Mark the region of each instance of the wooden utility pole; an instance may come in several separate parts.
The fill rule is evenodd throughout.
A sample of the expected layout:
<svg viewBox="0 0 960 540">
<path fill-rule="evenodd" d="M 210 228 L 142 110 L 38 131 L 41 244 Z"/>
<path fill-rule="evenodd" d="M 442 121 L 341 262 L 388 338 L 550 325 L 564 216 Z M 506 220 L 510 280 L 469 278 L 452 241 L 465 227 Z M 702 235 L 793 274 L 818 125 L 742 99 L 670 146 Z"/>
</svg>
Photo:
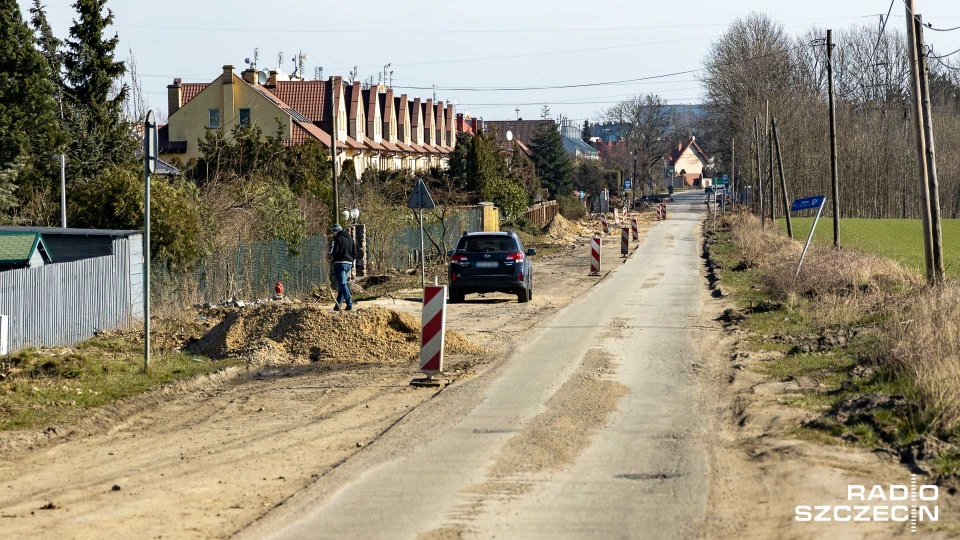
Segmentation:
<svg viewBox="0 0 960 540">
<path fill-rule="evenodd" d="M 831 164 L 832 202 L 833 216 L 834 247 L 840 248 L 840 213 L 836 133 L 836 119 L 835 96 L 833 69 L 833 50 L 832 29 L 827 29 L 827 62 L 829 109 L 829 129 Z"/>
<path fill-rule="evenodd" d="M 944 282 L 944 271 L 942 247 L 941 214 L 940 210 L 938 176 L 936 165 L 935 149 L 927 64 L 921 16 L 917 14 L 914 21 L 915 29 L 915 37 L 917 46 L 921 104 L 923 115 L 923 128 L 926 153 L 926 159 L 927 179 L 929 195 L 930 223 L 934 284 L 939 285 Z"/>
<path fill-rule="evenodd" d="M 758 203 L 759 214 L 761 222 L 761 227 L 764 227 L 765 221 L 763 201 L 764 199 L 764 195 L 761 159 L 761 147 L 759 129 L 759 121 L 757 116 L 755 116 L 754 126 L 755 130 L 754 135 L 756 147 L 756 168 L 758 189 L 756 196 Z"/>
<path fill-rule="evenodd" d="M 730 179 L 728 188 L 730 192 L 732 209 L 736 210 L 736 201 L 737 197 L 735 180 L 736 176 L 735 174 L 736 166 L 735 137 L 731 141 L 731 154 L 730 175 Z"/>
<path fill-rule="evenodd" d="M 783 164 L 782 153 L 778 133 L 778 126 L 775 116 L 772 119 L 772 126 L 773 140 L 776 147 L 776 151 L 779 175 L 780 174 L 781 194 L 788 235 L 792 240 L 793 233 L 789 202 Z"/>
<path fill-rule="evenodd" d="M 920 80 L 920 66 L 919 62 L 920 52 L 918 46 L 914 6 L 913 0 L 905 0 L 905 7 L 907 23 L 907 40 L 910 68 L 911 90 L 913 101 L 912 111 L 915 122 L 915 132 L 917 144 L 918 166 L 922 203 L 920 207 L 923 235 L 926 273 L 928 284 L 934 285 L 937 281 L 933 253 L 933 238 L 931 226 L 930 199 L 926 146 L 924 132 L 924 117 L 922 104 Z"/>
<path fill-rule="evenodd" d="M 771 224 L 776 227 L 775 196 L 774 168 L 773 157 L 773 147 L 772 138 L 771 119 L 769 111 L 769 102 L 767 99 L 766 106 L 766 126 L 767 134 L 766 141 L 768 152 L 768 156 L 769 162 L 768 167 L 769 201 L 769 211 Z"/>
</svg>

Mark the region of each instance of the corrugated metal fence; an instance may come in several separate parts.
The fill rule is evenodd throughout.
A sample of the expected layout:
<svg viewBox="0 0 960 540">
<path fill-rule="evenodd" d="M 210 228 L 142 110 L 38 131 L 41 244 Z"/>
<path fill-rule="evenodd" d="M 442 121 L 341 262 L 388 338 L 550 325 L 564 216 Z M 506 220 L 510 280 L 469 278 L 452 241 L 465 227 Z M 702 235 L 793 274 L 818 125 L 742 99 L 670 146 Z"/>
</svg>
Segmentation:
<svg viewBox="0 0 960 540">
<path fill-rule="evenodd" d="M 29 347 L 70 345 L 93 336 L 96 330 L 114 329 L 131 323 L 131 302 L 129 282 L 129 256 L 120 256 L 92 258 L 74 262 L 49 265 L 36 268 L 0 272 L 0 313 L 9 316 L 9 345 L 11 352 Z"/>
</svg>

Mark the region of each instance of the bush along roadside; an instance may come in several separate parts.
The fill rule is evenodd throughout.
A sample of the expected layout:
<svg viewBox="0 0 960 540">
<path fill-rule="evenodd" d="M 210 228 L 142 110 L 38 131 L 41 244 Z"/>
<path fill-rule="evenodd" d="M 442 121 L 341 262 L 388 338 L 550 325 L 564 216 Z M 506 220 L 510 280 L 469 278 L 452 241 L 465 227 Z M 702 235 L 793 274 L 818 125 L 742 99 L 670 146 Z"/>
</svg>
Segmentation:
<svg viewBox="0 0 960 540">
<path fill-rule="evenodd" d="M 938 289 L 926 289 L 920 276 L 883 257 L 851 250 L 812 247 L 798 276 L 794 277 L 802 245 L 779 234 L 773 226 L 763 230 L 757 217 L 742 215 L 705 225 L 704 255 L 714 297 L 729 297 L 733 305 L 719 318 L 728 329 L 742 332 L 743 337 L 731 360 L 735 369 L 754 371 L 776 381 L 782 403 L 807 411 L 794 432 L 798 436 L 831 444 L 853 445 L 893 454 L 915 472 L 929 474 L 943 485 L 960 486 L 960 284 L 953 281 Z"/>
</svg>

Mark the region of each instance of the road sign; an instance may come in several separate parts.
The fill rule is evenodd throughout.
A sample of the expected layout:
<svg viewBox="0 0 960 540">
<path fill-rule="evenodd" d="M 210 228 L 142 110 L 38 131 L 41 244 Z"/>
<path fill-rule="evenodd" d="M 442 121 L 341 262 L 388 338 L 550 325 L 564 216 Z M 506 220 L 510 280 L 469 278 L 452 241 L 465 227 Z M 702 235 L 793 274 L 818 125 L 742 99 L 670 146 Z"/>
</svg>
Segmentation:
<svg viewBox="0 0 960 540">
<path fill-rule="evenodd" d="M 795 200 L 792 205 L 791 212 L 795 212 L 803 210 L 815 209 L 821 206 L 825 200 L 825 196 L 814 196 Z"/>
<path fill-rule="evenodd" d="M 435 204 L 425 184 L 422 179 L 418 179 L 417 184 L 413 193 L 407 204 L 408 208 L 415 209 L 431 209 L 435 208 Z"/>
<path fill-rule="evenodd" d="M 624 190 L 628 190 L 632 189 L 632 179 L 627 177 L 624 181 Z"/>
</svg>

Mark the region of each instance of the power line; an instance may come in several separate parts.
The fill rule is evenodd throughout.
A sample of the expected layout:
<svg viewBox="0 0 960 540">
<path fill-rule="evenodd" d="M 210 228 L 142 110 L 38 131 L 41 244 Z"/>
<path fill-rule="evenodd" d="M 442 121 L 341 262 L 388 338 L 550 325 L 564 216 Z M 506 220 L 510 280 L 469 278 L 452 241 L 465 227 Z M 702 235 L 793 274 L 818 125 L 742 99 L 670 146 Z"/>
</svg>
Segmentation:
<svg viewBox="0 0 960 540">
<path fill-rule="evenodd" d="M 262 33 L 337 34 L 455 34 L 481 34 L 486 33 L 497 34 L 548 33 L 596 32 L 630 31 L 643 30 L 661 30 L 668 27 L 664 25 L 635 26 L 623 27 L 537 28 L 502 29 L 476 29 L 462 28 L 438 30 L 376 29 L 347 29 L 341 28 L 309 29 L 247 27 L 201 27 L 166 25 L 142 25 L 112 24 L 114 28 L 215 32 L 240 32 L 247 33 L 258 32 Z M 826 22 L 858 19 L 873 16 L 866 15 L 862 16 L 805 18 L 778 21 L 782 23 L 795 22 Z M 711 23 L 691 25 L 670 25 L 668 29 L 689 28 L 726 27 L 727 23 Z M 72 24 L 72 22 L 58 22 L 57 24 Z"/>
<path fill-rule="evenodd" d="M 925 26 L 927 29 L 940 32 L 948 32 L 953 31 L 960 30 L 960 26 L 955 27 L 951 28 L 936 28 L 932 26 L 932 23 L 927 23 Z"/>
<path fill-rule="evenodd" d="M 930 53 L 928 57 L 936 59 L 941 59 L 950 56 L 954 55 L 952 54 L 960 53 L 960 49 L 956 50 L 946 54 L 940 55 L 932 55 L 932 49 Z"/>
<path fill-rule="evenodd" d="M 698 68 L 684 71 L 623 80 L 576 84 L 517 87 L 481 87 L 473 86 L 469 87 L 415 86 L 400 86 L 396 88 L 415 90 L 431 90 L 435 88 L 438 90 L 471 92 L 472 91 L 522 91 L 578 88 L 614 85 L 659 79 L 681 75 L 696 73 L 708 68 Z M 739 65 L 757 60 L 790 52 L 809 45 L 805 44 L 734 62 L 719 64 L 722 66 Z"/>
</svg>

